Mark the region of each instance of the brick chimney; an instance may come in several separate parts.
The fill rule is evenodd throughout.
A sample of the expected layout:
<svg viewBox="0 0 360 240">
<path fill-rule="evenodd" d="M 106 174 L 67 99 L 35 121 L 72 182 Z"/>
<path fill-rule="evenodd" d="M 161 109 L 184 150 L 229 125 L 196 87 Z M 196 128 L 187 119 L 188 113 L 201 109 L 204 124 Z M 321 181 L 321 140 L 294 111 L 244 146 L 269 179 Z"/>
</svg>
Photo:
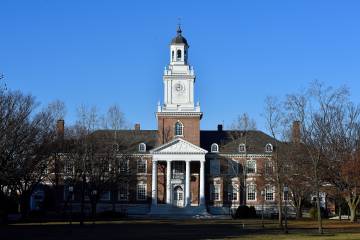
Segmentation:
<svg viewBox="0 0 360 240">
<path fill-rule="evenodd" d="M 60 119 L 58 121 L 57 119 L 56 128 L 56 132 L 58 140 L 63 140 L 64 138 L 64 120 Z"/>
<path fill-rule="evenodd" d="M 292 142 L 295 143 L 300 143 L 301 134 L 300 127 L 300 121 L 294 121 L 292 127 Z"/>
<path fill-rule="evenodd" d="M 140 131 L 140 124 L 138 123 L 137 122 L 134 126 L 134 128 L 136 131 Z"/>
<path fill-rule="evenodd" d="M 219 131 L 223 131 L 223 125 L 222 124 L 218 124 L 217 129 Z"/>
</svg>

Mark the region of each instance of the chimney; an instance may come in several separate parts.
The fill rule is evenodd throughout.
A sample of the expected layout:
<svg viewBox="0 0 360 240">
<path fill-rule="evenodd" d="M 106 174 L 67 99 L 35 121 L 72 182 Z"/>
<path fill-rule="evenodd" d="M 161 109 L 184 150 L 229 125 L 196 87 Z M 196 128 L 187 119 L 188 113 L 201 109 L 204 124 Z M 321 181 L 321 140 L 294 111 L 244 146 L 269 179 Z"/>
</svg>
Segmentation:
<svg viewBox="0 0 360 240">
<path fill-rule="evenodd" d="M 300 121 L 295 121 L 293 122 L 292 131 L 292 142 L 295 143 L 300 143 L 301 134 L 300 129 Z"/>
<path fill-rule="evenodd" d="M 134 128 L 136 131 L 140 131 L 140 124 L 138 123 L 137 122 L 134 126 Z"/>
<path fill-rule="evenodd" d="M 223 125 L 222 124 L 218 124 L 217 129 L 219 131 L 223 131 Z"/>
<path fill-rule="evenodd" d="M 58 121 L 57 119 L 56 128 L 56 132 L 58 140 L 63 140 L 64 138 L 64 120 L 60 119 Z"/>
</svg>

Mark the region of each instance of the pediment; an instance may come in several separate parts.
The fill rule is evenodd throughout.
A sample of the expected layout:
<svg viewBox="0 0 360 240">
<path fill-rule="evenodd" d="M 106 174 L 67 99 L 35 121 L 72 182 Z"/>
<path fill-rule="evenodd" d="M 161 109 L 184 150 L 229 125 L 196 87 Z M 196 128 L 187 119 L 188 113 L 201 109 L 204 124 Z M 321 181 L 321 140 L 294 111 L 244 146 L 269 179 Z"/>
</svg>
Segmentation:
<svg viewBox="0 0 360 240">
<path fill-rule="evenodd" d="M 150 153 L 155 154 L 206 154 L 207 152 L 206 150 L 199 147 L 181 138 L 177 138 L 173 140 L 150 151 Z"/>
</svg>

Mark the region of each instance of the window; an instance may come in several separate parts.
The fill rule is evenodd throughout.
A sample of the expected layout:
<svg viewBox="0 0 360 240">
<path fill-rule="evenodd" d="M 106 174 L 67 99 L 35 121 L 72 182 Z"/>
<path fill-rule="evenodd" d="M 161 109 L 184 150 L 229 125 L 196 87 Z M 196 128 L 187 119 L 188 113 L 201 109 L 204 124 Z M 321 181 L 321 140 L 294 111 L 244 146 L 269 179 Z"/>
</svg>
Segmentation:
<svg viewBox="0 0 360 240">
<path fill-rule="evenodd" d="M 105 201 L 110 201 L 110 191 L 106 191 L 102 193 L 100 197 L 100 200 Z"/>
<path fill-rule="evenodd" d="M 74 191 L 74 187 L 72 184 L 71 186 L 69 182 L 67 183 L 65 183 L 64 188 L 64 193 L 63 198 L 64 196 L 64 201 L 74 200 L 75 199 L 74 194 L 75 196 Z"/>
<path fill-rule="evenodd" d="M 65 170 L 64 168 L 65 174 L 73 174 L 74 172 L 74 167 L 73 162 L 67 160 L 65 163 Z"/>
<path fill-rule="evenodd" d="M 128 183 L 121 183 L 119 187 L 119 191 L 118 196 L 119 201 L 127 201 L 128 199 Z"/>
<path fill-rule="evenodd" d="M 175 136 L 183 136 L 183 125 L 182 123 L 178 121 L 177 123 L 176 121 L 175 128 Z"/>
<path fill-rule="evenodd" d="M 216 184 L 215 184 L 211 186 L 211 200 L 214 201 L 220 201 L 220 185 Z"/>
<path fill-rule="evenodd" d="M 176 55 L 177 59 L 175 60 L 180 61 L 181 61 L 181 50 L 179 50 L 181 49 L 177 50 L 177 57 Z"/>
<path fill-rule="evenodd" d="M 172 61 L 174 61 L 174 51 L 171 52 Z"/>
<path fill-rule="evenodd" d="M 265 174 L 270 175 L 273 173 L 273 166 L 271 161 L 270 160 L 266 160 L 264 164 Z"/>
<path fill-rule="evenodd" d="M 246 151 L 246 145 L 244 144 L 239 144 L 239 152 L 241 153 L 245 153 Z"/>
<path fill-rule="evenodd" d="M 146 200 L 146 184 L 141 184 L 143 183 L 137 185 L 137 200 Z"/>
<path fill-rule="evenodd" d="M 274 199 L 274 187 L 272 186 L 266 186 L 265 189 L 265 200 L 268 201 L 273 201 Z"/>
<path fill-rule="evenodd" d="M 185 171 L 185 162 L 181 161 L 174 161 L 172 166 L 173 174 L 173 178 L 180 179 L 182 179 Z"/>
<path fill-rule="evenodd" d="M 219 175 L 220 173 L 220 163 L 219 159 L 211 159 L 210 162 L 210 174 L 213 175 Z"/>
<path fill-rule="evenodd" d="M 238 173 L 238 163 L 237 161 L 232 159 L 229 159 L 227 160 L 228 164 L 228 174 L 231 175 L 237 175 Z"/>
<path fill-rule="evenodd" d="M 211 145 L 211 152 L 219 152 L 219 149 L 218 144 L 214 143 Z"/>
<path fill-rule="evenodd" d="M 247 186 L 247 200 L 250 201 L 255 201 L 256 199 L 256 186 L 253 184 L 251 184 Z"/>
<path fill-rule="evenodd" d="M 265 148 L 265 152 L 269 152 L 268 153 L 273 151 L 273 147 L 272 144 L 268 143 L 269 144 L 266 144 Z"/>
<path fill-rule="evenodd" d="M 233 183 L 234 184 L 229 185 L 228 190 L 228 200 L 231 201 L 238 201 L 238 194 L 239 190 L 238 185 Z"/>
<path fill-rule="evenodd" d="M 144 143 L 140 143 L 139 146 L 139 152 L 146 152 L 146 144 Z"/>
<path fill-rule="evenodd" d="M 119 160 L 119 172 L 122 173 L 128 173 L 129 171 L 129 164 L 128 160 L 121 159 L 123 160 Z"/>
<path fill-rule="evenodd" d="M 255 173 L 256 171 L 256 161 L 254 160 L 247 160 L 246 165 L 246 172 L 249 173 Z"/>
<path fill-rule="evenodd" d="M 142 159 L 139 159 L 137 162 L 137 173 L 146 173 L 146 169 L 147 165 L 146 160 Z"/>
</svg>

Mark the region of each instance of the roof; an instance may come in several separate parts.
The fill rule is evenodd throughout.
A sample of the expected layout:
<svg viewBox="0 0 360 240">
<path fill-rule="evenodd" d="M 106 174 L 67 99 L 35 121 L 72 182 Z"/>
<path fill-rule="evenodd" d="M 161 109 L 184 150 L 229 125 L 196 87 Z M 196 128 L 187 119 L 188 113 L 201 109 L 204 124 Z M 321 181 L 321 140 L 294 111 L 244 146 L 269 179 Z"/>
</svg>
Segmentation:
<svg viewBox="0 0 360 240">
<path fill-rule="evenodd" d="M 180 26 L 179 25 L 177 31 L 177 35 L 176 37 L 172 39 L 171 44 L 186 44 L 184 45 L 189 46 L 185 37 L 182 36 L 182 31 Z"/>
<path fill-rule="evenodd" d="M 116 130 L 118 131 L 112 130 L 98 130 L 93 133 L 96 137 L 105 141 L 109 141 L 109 143 L 115 139 L 121 149 L 121 147 L 125 147 L 127 152 L 134 152 L 132 153 L 138 152 L 138 146 L 141 142 L 146 144 L 146 151 L 147 153 L 151 150 L 157 146 L 158 140 L 158 130 Z"/>
<path fill-rule="evenodd" d="M 243 131 L 235 130 L 230 130 L 226 131 L 222 130 L 218 131 L 200 131 L 200 137 L 201 147 L 211 152 L 211 145 L 214 143 L 218 144 L 220 153 L 239 153 L 239 144 L 246 144 L 246 152 L 250 154 L 258 154 L 265 153 L 265 146 L 269 143 L 274 146 L 277 140 L 266 134 L 260 131 L 256 130 Z"/>
<path fill-rule="evenodd" d="M 274 146 L 277 140 L 266 134 L 260 131 L 254 130 L 247 131 L 227 130 L 229 131 L 221 130 L 216 130 L 212 131 L 206 130 L 202 130 L 200 133 L 200 147 L 211 153 L 211 145 L 214 143 L 218 144 L 220 153 L 227 153 L 234 154 L 239 153 L 239 144 L 246 144 L 247 153 L 252 154 L 260 154 L 265 153 L 265 146 L 269 143 Z M 115 136 L 120 145 L 127 147 L 126 151 L 136 153 L 138 152 L 138 146 L 141 142 L 146 144 L 146 152 L 148 153 L 160 146 L 158 139 L 159 139 L 158 130 L 117 130 L 115 135 L 115 130 L 98 130 L 93 133 L 93 135 L 110 143 L 114 140 Z"/>
</svg>

